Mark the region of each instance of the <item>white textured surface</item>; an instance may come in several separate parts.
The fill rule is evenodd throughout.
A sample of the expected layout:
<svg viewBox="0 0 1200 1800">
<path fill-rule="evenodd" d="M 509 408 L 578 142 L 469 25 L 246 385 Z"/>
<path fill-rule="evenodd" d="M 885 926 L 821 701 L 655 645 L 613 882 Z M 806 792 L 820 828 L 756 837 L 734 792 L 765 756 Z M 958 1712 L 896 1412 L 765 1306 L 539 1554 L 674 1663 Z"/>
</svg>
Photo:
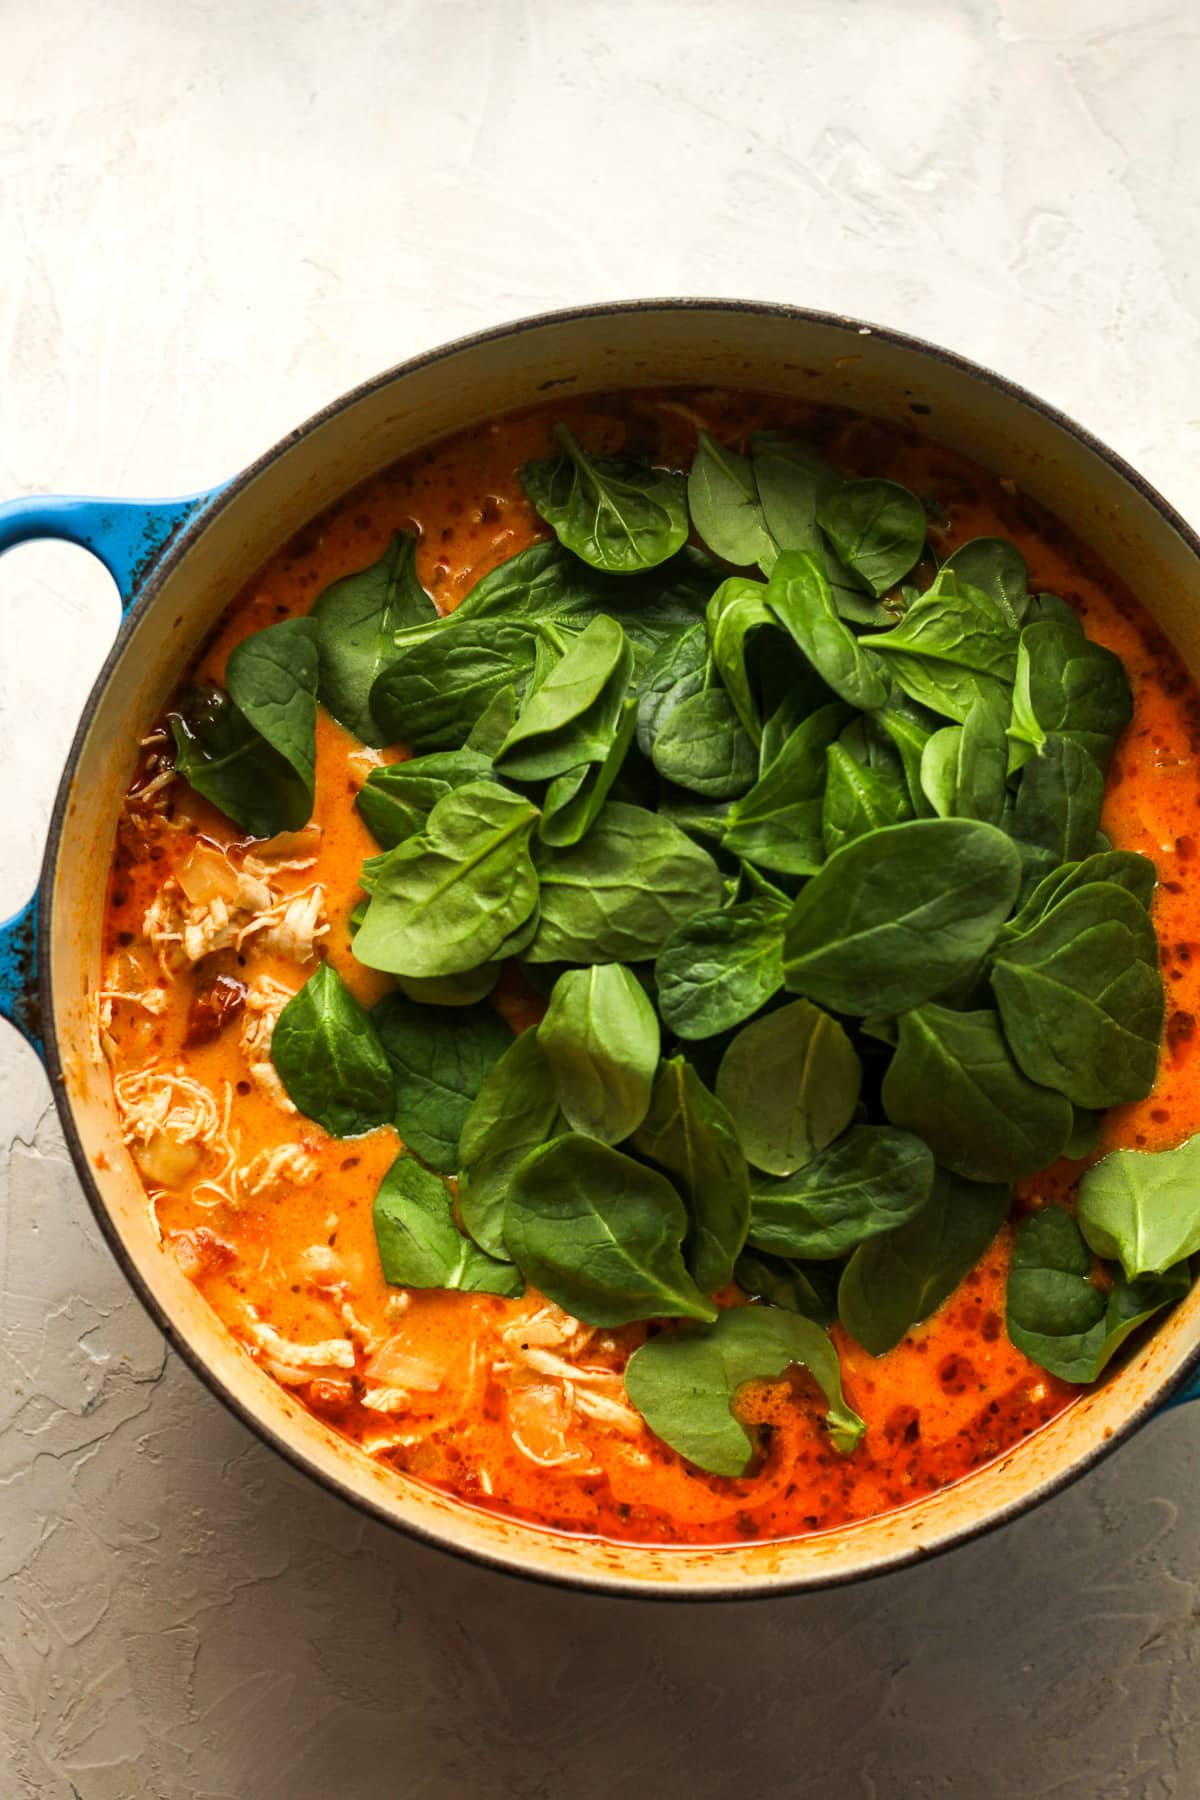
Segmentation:
<svg viewBox="0 0 1200 1800">
<path fill-rule="evenodd" d="M 1073 412 L 1128 455 L 1193 518 L 1200 517 L 1196 11 L 1181 0 L 115 0 L 0 0 L 0 495 L 42 489 L 177 493 L 222 477 L 360 377 L 458 332 L 557 303 L 671 291 L 793 299 L 904 326 L 1000 367 Z M 384 1796 L 603 1800 L 623 1792 L 831 1800 L 1055 1795 L 1058 1800 L 1200 1795 L 1200 1407 L 1161 1418 L 1080 1486 L 1009 1530 L 934 1564 L 861 1589 L 748 1608 L 654 1609 L 523 1587 L 449 1562 L 369 1525 L 295 1476 L 257 1444 L 164 1349 L 99 1242 L 64 1154 L 34 1057 L 5 1032 L 0 1052 L 8 1187 L 0 1238 L 0 1800 L 383 1800 Z M 25 897 L 70 725 L 116 619 L 107 579 L 79 553 L 27 548 L 0 570 L 0 916 Z"/>
</svg>

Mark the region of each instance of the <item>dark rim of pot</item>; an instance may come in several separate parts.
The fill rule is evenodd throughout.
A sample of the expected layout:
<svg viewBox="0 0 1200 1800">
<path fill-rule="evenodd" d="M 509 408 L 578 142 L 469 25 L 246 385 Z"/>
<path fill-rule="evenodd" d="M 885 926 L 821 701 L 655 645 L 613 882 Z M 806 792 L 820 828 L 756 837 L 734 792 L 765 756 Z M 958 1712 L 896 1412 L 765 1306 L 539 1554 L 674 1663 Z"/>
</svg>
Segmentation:
<svg viewBox="0 0 1200 1800">
<path fill-rule="evenodd" d="M 151 608 L 164 584 L 208 525 L 281 455 L 354 404 L 406 376 L 496 340 L 590 318 L 680 312 L 762 316 L 877 338 L 953 369 L 1037 413 L 1097 456 L 1153 507 L 1200 563 L 1200 538 L 1162 495 L 1122 458 L 1068 416 L 991 369 L 918 337 L 841 315 L 775 303 L 709 298 L 663 298 L 596 304 L 541 313 L 464 336 L 388 369 L 325 406 L 238 474 L 188 521 L 155 564 L 126 616 L 87 699 L 67 757 L 53 809 L 39 886 L 42 949 L 39 978 L 47 1069 L 65 1138 L 90 1206 L 116 1260 L 156 1325 L 195 1374 L 255 1435 L 297 1469 L 354 1508 L 440 1552 L 509 1576 L 616 1598 L 701 1602 L 769 1600 L 873 1579 L 974 1541 L 1067 1488 L 1148 1420 L 1200 1362 L 1200 1341 L 1170 1379 L 1132 1410 L 1110 1436 L 1025 1498 L 1011 1501 L 928 1547 L 916 1542 L 863 1568 L 777 1580 L 769 1577 L 694 1588 L 582 1570 L 558 1573 L 521 1566 L 520 1558 L 452 1544 L 431 1527 L 401 1519 L 352 1484 L 314 1466 L 303 1451 L 233 1394 L 175 1325 L 143 1281 L 106 1206 L 79 1135 L 67 1093 L 55 1022 L 49 942 L 54 880 L 74 773 L 99 702 L 124 653 L 130 628 Z M 514 1522 L 514 1530 L 543 1530 Z"/>
</svg>

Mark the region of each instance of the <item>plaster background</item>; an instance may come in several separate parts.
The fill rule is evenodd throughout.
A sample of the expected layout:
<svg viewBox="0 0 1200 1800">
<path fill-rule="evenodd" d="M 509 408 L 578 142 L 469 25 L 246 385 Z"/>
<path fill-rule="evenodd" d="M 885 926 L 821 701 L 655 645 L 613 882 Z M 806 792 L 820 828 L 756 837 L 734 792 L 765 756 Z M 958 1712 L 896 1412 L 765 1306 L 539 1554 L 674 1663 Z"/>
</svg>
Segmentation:
<svg viewBox="0 0 1200 1800">
<path fill-rule="evenodd" d="M 1199 520 L 1200 20 L 1181 0 L 151 0 L 0 0 L 0 489 L 174 493 L 213 483 L 349 384 L 456 333 L 556 304 L 673 291 L 796 300 L 909 328 L 1002 369 L 1084 420 Z M 0 1800 L 343 1800 L 603 1798 L 637 1788 L 668 1795 L 1099 1800 L 1200 1795 L 1200 1406 L 1161 1418 L 1081 1485 L 995 1538 L 865 1588 L 749 1608 L 660 1609 L 525 1587 L 459 1566 L 362 1521 L 271 1458 L 164 1350 L 100 1243 L 76 1186 L 33 1054 L 6 1031 L 0 1042 L 0 1617 Z M 0 917 L 27 897 L 69 728 L 116 622 L 108 578 L 81 553 L 36 547 L 11 553 L 0 572 Z"/>
</svg>

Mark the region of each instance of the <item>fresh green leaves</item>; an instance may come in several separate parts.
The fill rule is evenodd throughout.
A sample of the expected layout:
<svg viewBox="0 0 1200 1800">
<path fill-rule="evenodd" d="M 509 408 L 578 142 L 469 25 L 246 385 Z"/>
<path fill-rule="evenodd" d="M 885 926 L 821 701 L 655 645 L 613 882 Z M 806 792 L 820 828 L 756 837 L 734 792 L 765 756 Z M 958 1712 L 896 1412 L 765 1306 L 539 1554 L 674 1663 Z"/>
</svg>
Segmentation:
<svg viewBox="0 0 1200 1800">
<path fill-rule="evenodd" d="M 785 928 L 784 969 L 787 986 L 833 1011 L 858 1016 L 901 1013 L 942 992 L 970 974 L 990 948 L 1016 897 L 1021 862 L 1011 840 L 992 826 L 965 820 L 914 820 L 858 837 L 836 852 L 796 899 Z"/>
<path fill-rule="evenodd" d="M 371 1020 L 395 1078 L 394 1122 L 406 1146 L 434 1170 L 447 1175 L 457 1172 L 459 1142 L 466 1118 L 487 1077 L 513 1041 L 512 1033 L 496 1011 L 488 1005 L 453 1007 L 419 1005 L 399 994 L 388 994 L 372 1010 Z"/>
<path fill-rule="evenodd" d="M 398 531 L 384 555 L 372 566 L 336 581 L 320 595 L 309 616 L 316 630 L 319 671 L 318 698 L 333 716 L 364 743 L 380 747 L 388 741 L 370 710 L 370 692 L 381 671 L 396 659 L 395 632 L 402 628 L 436 619 L 438 611 L 416 577 L 415 566 L 416 536 Z"/>
<path fill-rule="evenodd" d="M 1187 1295 L 1191 1282 L 1185 1262 L 1156 1275 L 1129 1282 L 1118 1277 L 1107 1292 L 1092 1280 L 1091 1260 L 1077 1222 L 1062 1207 L 1048 1206 L 1024 1219 L 1018 1230 L 1007 1287 L 1007 1329 L 1013 1344 L 1050 1373 L 1070 1382 L 1089 1383 L 1096 1380 L 1115 1352 L 1133 1331 L 1163 1307 Z"/>
<path fill-rule="evenodd" d="M 861 639 L 864 650 L 884 657 L 892 678 L 909 698 L 961 724 L 981 695 L 1004 707 L 1016 672 L 1017 632 L 999 604 L 982 591 L 959 581 L 952 570 L 942 569 L 933 585 L 910 604 L 901 621 L 889 631 Z"/>
<path fill-rule="evenodd" d="M 477 782 L 455 789 L 436 803 L 423 830 L 377 860 L 371 878 L 369 907 L 354 941 L 354 954 L 365 965 L 400 975 L 423 978 L 456 974 L 492 960 L 531 917 L 538 903 L 538 880 L 528 848 L 538 813 L 532 803 L 494 783 Z"/>
<path fill-rule="evenodd" d="M 244 638 L 230 653 L 226 665 L 227 694 L 212 688 L 192 690 L 169 719 L 176 747 L 176 768 L 190 786 L 255 838 L 301 828 L 312 814 L 315 779 L 315 743 L 318 658 L 315 628 L 308 619 L 288 619 Z"/>
<path fill-rule="evenodd" d="M 689 1223 L 685 1253 L 687 1264 L 698 1286 L 707 1294 L 716 1291 L 731 1279 L 734 1263 L 745 1242 L 750 1204 L 748 1169 L 733 1123 L 723 1105 L 708 1091 L 694 1069 L 680 1056 L 661 1063 L 647 1114 L 631 1141 L 634 1150 L 670 1173 L 688 1205 Z"/>
<path fill-rule="evenodd" d="M 494 760 L 498 771 L 512 780 L 535 781 L 561 775 L 580 764 L 603 759 L 612 738 L 633 665 L 621 624 L 601 613 L 589 623 L 529 695 Z"/>
<path fill-rule="evenodd" d="M 466 748 L 456 751 L 430 754 L 372 770 L 356 797 L 356 809 L 383 850 L 391 849 L 423 830 L 436 802 L 457 787 L 492 778 L 491 758 Z"/>
<path fill-rule="evenodd" d="M 685 544 L 689 528 L 683 476 L 653 468 L 627 455 L 596 457 L 583 450 L 569 430 L 560 424 L 554 434 L 561 453 L 546 461 L 526 463 L 521 479 L 531 501 L 565 546 L 592 567 L 612 573 L 628 573 L 658 566 Z"/>
<path fill-rule="evenodd" d="M 591 1138 L 574 1135 L 558 1137 L 523 1160 L 510 1182 L 504 1211 L 504 1237 L 511 1258 L 542 1293 L 586 1324 L 609 1327 L 648 1317 L 669 1316 L 711 1320 L 717 1311 L 687 1274 L 680 1248 L 688 1225 L 684 1206 L 670 1181 L 632 1158 Z"/>
<path fill-rule="evenodd" d="M 1137 1150 L 1120 1150 L 1109 1153 L 1084 1172 L 1079 1189 L 1078 1217 L 1083 1234 L 1095 1254 L 1119 1261 L 1128 1280 L 1162 1273 L 1200 1251 L 1200 1136 L 1194 1136 L 1173 1148 L 1155 1153 Z"/>
<path fill-rule="evenodd" d="M 676 929 L 660 953 L 655 966 L 658 1005 L 665 1025 L 684 1040 L 711 1037 L 740 1023 L 758 1011 L 783 985 L 782 946 L 788 903 L 783 895 L 765 895 L 715 911 L 698 913 Z"/>
<path fill-rule="evenodd" d="M 1112 652 L 1086 638 L 1078 620 L 1073 617 L 1029 623 L 1020 634 L 1010 733 L 1016 744 L 1040 752 L 1051 734 L 1069 738 L 1105 769 L 1114 745 L 1132 716 L 1132 696 L 1123 664 Z"/>
<path fill-rule="evenodd" d="M 799 1000 L 755 1019 L 738 1032 L 724 1053 L 717 1076 L 715 1092 L 733 1119 L 746 1158 L 755 1168 L 780 1176 L 790 1175 L 838 1137 L 854 1116 L 862 1081 L 862 1065 L 845 1031 L 834 1019 L 806 1000 Z"/>
<path fill-rule="evenodd" d="M 452 1198 L 444 1181 L 404 1153 L 391 1166 L 376 1195 L 373 1207 L 373 1223 L 385 1281 L 405 1288 L 437 1288 L 513 1296 L 522 1293 L 523 1281 L 512 1265 L 489 1257 L 458 1229 L 454 1219 Z"/>
<path fill-rule="evenodd" d="M 687 484 L 687 497 L 692 520 L 704 543 L 718 556 L 737 567 L 757 565 L 770 567 L 776 554 L 775 543 L 765 523 L 750 460 L 717 443 L 708 433 L 702 430 Z"/>
<path fill-rule="evenodd" d="M 504 1206 L 511 1179 L 526 1156 L 551 1138 L 559 1121 L 557 1093 L 550 1068 L 539 1044 L 537 1032 L 529 1029 L 515 1039 L 486 1077 L 465 1118 L 459 1144 L 459 1208 L 462 1220 L 474 1240 L 492 1256 L 505 1257 Z"/>
<path fill-rule="evenodd" d="M 881 707 L 887 698 L 888 680 L 884 667 L 839 617 L 829 582 L 815 560 L 804 552 L 785 552 L 775 564 L 766 594 L 766 604 L 832 691 L 849 704 L 865 711 Z"/>
<path fill-rule="evenodd" d="M 274 1065 L 295 1107 L 337 1137 L 352 1137 L 392 1121 L 393 1081 L 391 1067 L 368 1014 L 352 996 L 331 965 L 324 962 L 283 1008 L 271 1036 L 271 1054 Z"/>
<path fill-rule="evenodd" d="M 908 573 L 921 556 L 926 534 L 926 515 L 921 502 L 908 490 L 889 480 L 870 479 L 846 482 L 831 493 L 819 508 L 817 518 L 841 561 L 877 596 L 884 594 Z"/>
<path fill-rule="evenodd" d="M 632 974 L 620 963 L 563 972 L 554 987 L 546 1014 L 538 1028 L 538 1042 L 550 1070 L 561 1111 L 572 1130 L 612 1145 L 635 1132 L 646 1116 L 659 1057 L 659 1025 L 653 1004 Z"/>
<path fill-rule="evenodd" d="M 826 1396 L 830 1434 L 836 1450 L 848 1456 L 866 1431 L 863 1420 L 844 1402 L 837 1356 L 825 1332 L 807 1318 L 772 1307 L 747 1306 L 728 1309 L 709 1327 L 653 1338 L 633 1353 L 625 1370 L 625 1387 L 629 1398 L 655 1434 L 694 1464 L 718 1475 L 741 1476 L 747 1471 L 756 1445 L 733 1411 L 739 1391 L 750 1381 L 779 1379 L 792 1365 L 808 1369 Z"/>
<path fill-rule="evenodd" d="M 749 1241 L 757 1249 L 783 1256 L 824 1260 L 840 1256 L 875 1235 L 906 1223 L 923 1207 L 931 1192 L 935 1163 L 927 1144 L 911 1133 L 884 1126 L 855 1125 L 793 1174 L 781 1179 L 757 1178 L 752 1189 Z"/>
</svg>

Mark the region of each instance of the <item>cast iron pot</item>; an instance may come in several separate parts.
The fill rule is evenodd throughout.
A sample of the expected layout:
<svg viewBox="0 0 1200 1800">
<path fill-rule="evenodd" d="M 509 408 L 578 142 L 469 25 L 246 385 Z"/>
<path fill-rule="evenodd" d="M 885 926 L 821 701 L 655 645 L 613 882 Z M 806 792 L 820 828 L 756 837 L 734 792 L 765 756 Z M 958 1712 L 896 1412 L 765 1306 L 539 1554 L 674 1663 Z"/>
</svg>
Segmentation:
<svg viewBox="0 0 1200 1800">
<path fill-rule="evenodd" d="M 1095 547 L 1153 611 L 1194 673 L 1200 674 L 1200 541 L 1146 482 L 1087 433 L 1013 384 L 927 343 L 845 319 L 776 306 L 702 300 L 631 303 L 547 315 L 476 335 L 411 361 L 338 400 L 225 486 L 172 502 L 35 498 L 0 507 L 0 551 L 35 537 L 60 537 L 93 550 L 115 577 L 127 616 L 84 709 L 58 792 L 37 898 L 0 929 L 0 1008 L 44 1056 L 66 1140 L 101 1230 L 156 1322 L 215 1393 L 281 1454 L 357 1507 L 423 1540 L 497 1568 L 612 1593 L 697 1598 L 767 1596 L 865 1577 L 934 1553 L 1005 1521 L 1060 1488 L 1143 1423 L 1169 1396 L 1189 1397 L 1185 1379 L 1200 1358 L 1200 1285 L 1110 1377 L 1020 1448 L 947 1490 L 877 1519 L 794 1542 L 680 1550 L 616 1545 L 547 1532 L 477 1511 L 372 1462 L 310 1413 L 252 1362 L 155 1237 L 139 1176 L 121 1140 L 108 1072 L 89 1057 L 89 996 L 99 984 L 103 880 L 140 737 L 228 602 L 262 563 L 313 516 L 380 467 L 434 440 L 555 394 L 674 384 L 728 384 L 841 405 L 893 422 L 918 421 L 928 434 L 1007 476 Z"/>
</svg>

